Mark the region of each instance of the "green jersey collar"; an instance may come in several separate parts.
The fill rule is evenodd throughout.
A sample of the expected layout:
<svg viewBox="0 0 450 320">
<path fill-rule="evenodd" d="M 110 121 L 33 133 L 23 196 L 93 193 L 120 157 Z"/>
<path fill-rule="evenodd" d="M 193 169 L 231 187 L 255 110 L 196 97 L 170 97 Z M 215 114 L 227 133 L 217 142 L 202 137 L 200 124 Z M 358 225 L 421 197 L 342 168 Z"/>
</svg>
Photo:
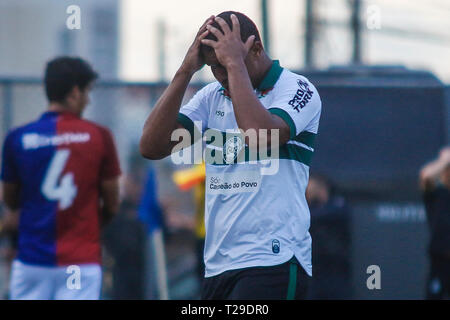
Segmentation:
<svg viewBox="0 0 450 320">
<path fill-rule="evenodd" d="M 283 70 L 283 69 L 280 65 L 279 60 L 274 60 L 270 69 L 260 84 L 257 89 L 259 91 L 264 91 L 273 88 L 278 80 Z"/>
</svg>

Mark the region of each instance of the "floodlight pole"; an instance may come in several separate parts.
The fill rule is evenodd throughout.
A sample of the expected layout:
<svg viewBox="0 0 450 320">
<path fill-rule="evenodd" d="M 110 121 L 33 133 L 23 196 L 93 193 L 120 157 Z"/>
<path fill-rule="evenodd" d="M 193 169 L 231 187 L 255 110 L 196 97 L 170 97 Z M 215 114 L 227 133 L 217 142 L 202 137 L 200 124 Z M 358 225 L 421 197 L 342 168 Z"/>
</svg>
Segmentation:
<svg viewBox="0 0 450 320">
<path fill-rule="evenodd" d="M 166 26 L 163 20 L 161 18 L 157 23 L 157 37 L 158 59 L 158 75 L 159 81 L 163 81 L 165 80 L 166 72 L 166 47 L 165 49 L 166 41 Z"/>
<path fill-rule="evenodd" d="M 353 49 L 352 62 L 355 64 L 361 64 L 362 60 L 361 47 L 361 23 L 360 19 L 361 5 L 361 0 L 353 0 L 352 6 L 352 10 L 351 25 L 353 36 Z"/>
<path fill-rule="evenodd" d="M 304 64 L 306 68 L 312 68 L 314 63 L 313 58 L 313 38 L 314 16 L 315 12 L 314 11 L 314 7 L 313 0 L 306 0 L 305 5 L 306 5 L 305 10 L 305 25 L 304 48 Z"/>
<path fill-rule="evenodd" d="M 266 52 L 270 57 L 270 31 L 268 7 L 268 1 L 266 0 L 261 0 L 261 4 L 262 24 L 262 30 L 263 44 Z"/>
</svg>

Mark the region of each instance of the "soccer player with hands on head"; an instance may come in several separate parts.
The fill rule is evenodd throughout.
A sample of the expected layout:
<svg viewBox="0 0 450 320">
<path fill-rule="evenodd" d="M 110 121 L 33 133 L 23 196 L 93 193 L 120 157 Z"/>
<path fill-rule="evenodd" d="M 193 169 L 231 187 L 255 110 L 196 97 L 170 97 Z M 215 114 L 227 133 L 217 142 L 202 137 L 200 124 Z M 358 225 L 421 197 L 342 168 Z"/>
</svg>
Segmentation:
<svg viewBox="0 0 450 320">
<path fill-rule="evenodd" d="M 176 151 L 181 140 L 185 147 L 195 142 L 196 132 L 206 135 L 205 224 L 206 233 L 204 254 L 205 274 L 202 289 L 202 299 L 300 299 L 305 297 L 308 280 L 312 274 L 311 257 L 311 238 L 308 231 L 310 220 L 309 211 L 305 196 L 310 164 L 321 113 L 321 100 L 316 88 L 304 77 L 281 67 L 278 60 L 272 60 L 265 51 L 257 27 L 250 18 L 239 12 L 228 11 L 208 18 L 200 28 L 179 69 L 146 120 L 140 143 L 140 150 L 143 156 L 150 159 L 161 159 Z M 205 64 L 209 66 L 216 80 L 199 90 L 186 105 L 181 106 L 183 97 L 193 75 Z M 185 128 L 192 136 L 187 145 L 183 139 L 171 141 L 173 130 Z M 266 146 L 276 151 L 269 157 L 258 152 Z M 267 174 L 267 166 L 277 163 L 277 170 Z M 250 156 L 256 149 L 259 157 L 251 160 Z M 212 131 L 214 135 L 213 141 L 207 138 Z M 254 132 L 253 138 L 247 132 Z"/>
</svg>

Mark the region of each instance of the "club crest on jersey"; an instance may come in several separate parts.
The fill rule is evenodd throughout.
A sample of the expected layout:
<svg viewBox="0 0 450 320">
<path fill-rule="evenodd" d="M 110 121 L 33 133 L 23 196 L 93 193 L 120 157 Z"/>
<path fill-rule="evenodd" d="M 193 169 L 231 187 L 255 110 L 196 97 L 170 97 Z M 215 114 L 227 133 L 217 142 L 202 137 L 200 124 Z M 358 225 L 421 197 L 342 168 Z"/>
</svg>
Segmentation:
<svg viewBox="0 0 450 320">
<path fill-rule="evenodd" d="M 225 163 L 229 164 L 234 162 L 238 155 L 242 149 L 243 145 L 242 139 L 238 136 L 233 136 L 226 141 L 223 147 L 223 156 Z"/>
<path fill-rule="evenodd" d="M 313 95 L 313 91 L 310 88 L 308 83 L 299 79 L 297 81 L 299 88 L 296 93 L 293 99 L 288 102 L 288 104 L 292 106 L 294 110 L 298 112 L 310 101 Z"/>
<path fill-rule="evenodd" d="M 221 87 L 218 92 L 228 100 L 231 100 L 231 95 L 230 95 L 229 91 L 222 87 Z"/>
<path fill-rule="evenodd" d="M 272 252 L 276 254 L 278 254 L 280 251 L 280 244 L 279 240 L 275 239 L 272 242 Z"/>
</svg>

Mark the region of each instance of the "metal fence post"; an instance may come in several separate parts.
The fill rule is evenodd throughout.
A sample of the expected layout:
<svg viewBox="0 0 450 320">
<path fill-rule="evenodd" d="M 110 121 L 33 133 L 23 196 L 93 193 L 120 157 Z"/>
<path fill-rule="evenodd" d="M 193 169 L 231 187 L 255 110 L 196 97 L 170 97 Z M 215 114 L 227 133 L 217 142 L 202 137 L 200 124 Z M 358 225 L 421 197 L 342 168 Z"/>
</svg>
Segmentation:
<svg viewBox="0 0 450 320">
<path fill-rule="evenodd" d="M 446 137 L 446 144 L 449 145 L 450 145 L 450 86 L 446 86 L 444 90 L 445 90 L 444 94 L 446 107 L 445 128 L 447 134 Z"/>
<path fill-rule="evenodd" d="M 12 125 L 12 85 L 11 81 L 6 81 L 4 82 L 3 83 L 3 100 L 2 102 L 3 108 L 2 112 L 3 118 L 2 124 L 4 137 L 6 134 L 11 127 Z"/>
</svg>

